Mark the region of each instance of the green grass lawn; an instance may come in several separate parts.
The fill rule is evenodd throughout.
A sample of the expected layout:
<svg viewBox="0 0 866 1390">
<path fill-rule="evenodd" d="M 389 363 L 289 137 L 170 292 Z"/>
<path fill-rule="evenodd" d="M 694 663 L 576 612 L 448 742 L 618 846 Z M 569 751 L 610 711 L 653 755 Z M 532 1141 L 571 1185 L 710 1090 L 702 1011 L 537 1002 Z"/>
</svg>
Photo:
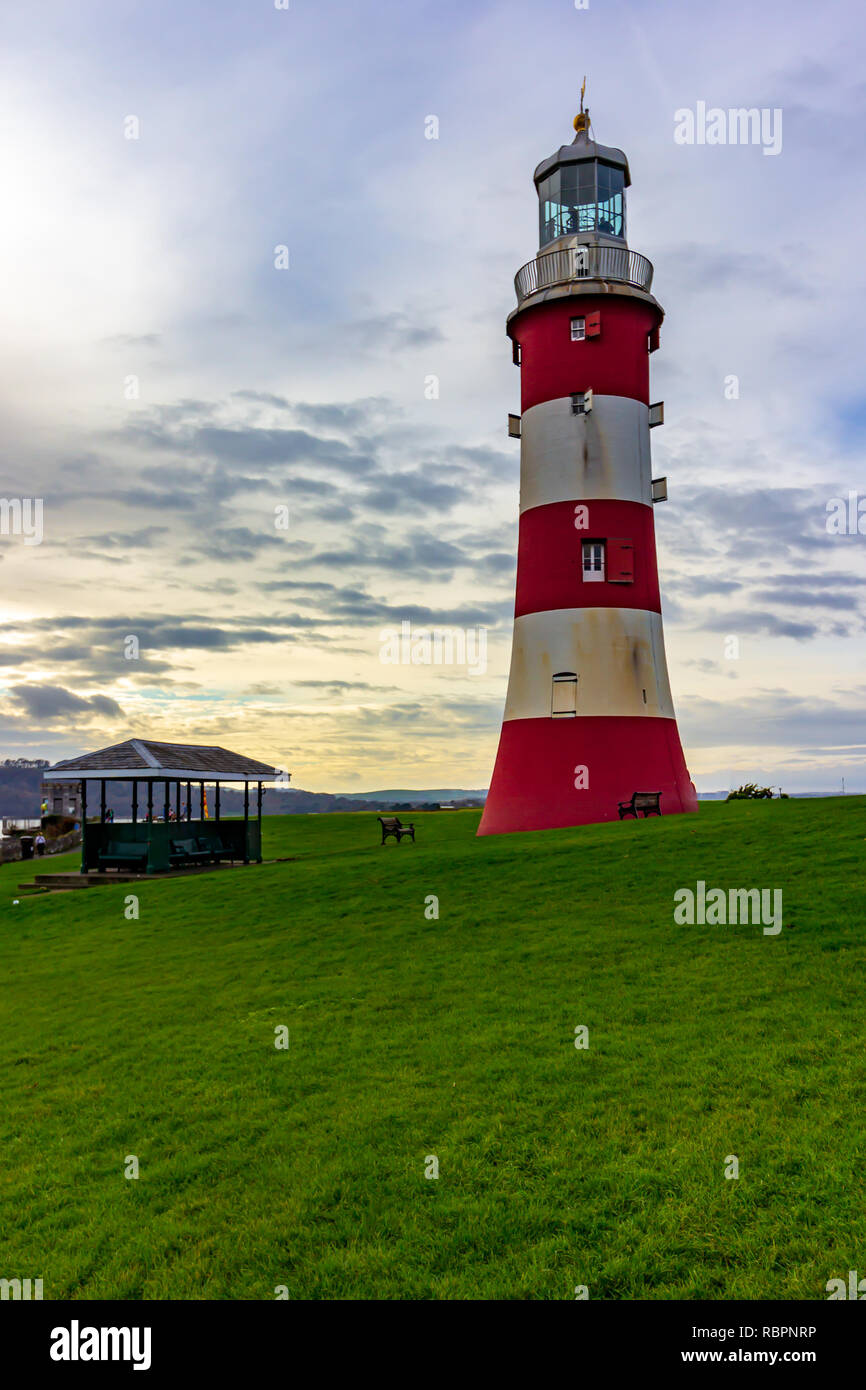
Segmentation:
<svg viewBox="0 0 866 1390">
<path fill-rule="evenodd" d="M 419 842 L 382 847 L 372 814 L 277 817 L 265 821 L 265 855 L 292 861 L 193 877 L 13 898 L 32 871 L 75 866 L 76 858 L 0 869 L 0 1277 L 44 1278 L 44 1298 L 268 1299 L 284 1284 L 291 1298 L 567 1298 L 583 1283 L 592 1299 L 825 1299 L 827 1279 L 866 1270 L 864 992 L 863 870 L 866 798 L 702 805 L 698 815 L 476 840 L 477 812 L 414 814 Z M 701 878 L 710 886 L 783 888 L 785 927 L 773 938 L 756 926 L 676 926 L 672 895 Z M 138 921 L 123 914 L 130 891 L 141 901 Z M 589 1049 L 574 1048 L 575 1026 L 589 1027 Z M 274 1048 L 276 1026 L 290 1029 L 289 1050 Z M 439 897 L 439 920 L 424 917 L 427 895 Z M 139 1158 L 139 1179 L 124 1177 L 126 1156 Z M 424 1178 L 427 1155 L 438 1157 L 439 1179 Z M 738 1156 L 740 1178 L 725 1179 L 727 1156 Z"/>
</svg>

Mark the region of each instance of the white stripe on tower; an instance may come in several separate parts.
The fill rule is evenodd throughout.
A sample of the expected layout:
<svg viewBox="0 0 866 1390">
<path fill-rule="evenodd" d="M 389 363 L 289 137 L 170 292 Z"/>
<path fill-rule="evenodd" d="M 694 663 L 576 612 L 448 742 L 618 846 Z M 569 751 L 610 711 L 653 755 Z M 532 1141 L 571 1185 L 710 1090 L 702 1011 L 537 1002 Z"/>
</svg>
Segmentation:
<svg viewBox="0 0 866 1390">
<path fill-rule="evenodd" d="M 642 402 L 627 396 L 595 395 L 591 413 L 575 414 L 570 397 L 558 398 L 535 405 L 523 414 L 521 424 L 521 472 L 520 509 L 522 513 L 536 506 L 564 501 L 591 498 L 641 502 L 652 506 L 649 419 L 648 407 Z"/>
<path fill-rule="evenodd" d="M 511 663 L 504 719 L 551 718 L 554 674 L 574 672 L 578 676 L 575 707 L 580 716 L 635 716 L 675 718 L 665 659 L 661 614 L 646 609 L 608 608 L 570 608 L 530 613 L 515 619 Z"/>
</svg>

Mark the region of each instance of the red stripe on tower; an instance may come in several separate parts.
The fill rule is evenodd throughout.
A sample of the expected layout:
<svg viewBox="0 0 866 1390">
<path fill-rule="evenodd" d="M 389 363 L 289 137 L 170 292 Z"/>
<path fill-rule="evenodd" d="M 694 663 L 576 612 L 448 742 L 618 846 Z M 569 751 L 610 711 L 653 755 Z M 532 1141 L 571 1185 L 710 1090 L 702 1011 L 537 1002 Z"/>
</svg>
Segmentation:
<svg viewBox="0 0 866 1390">
<path fill-rule="evenodd" d="M 521 370 L 521 480 L 518 566 L 511 666 L 499 749 L 479 835 L 614 820 L 634 792 L 659 792 L 662 814 L 697 810 L 697 799 L 683 757 L 666 670 L 655 541 L 650 451 L 649 355 L 658 345 L 663 311 L 651 293 L 652 265 L 626 246 L 625 192 L 631 181 L 625 154 L 590 139 L 588 111 L 575 120 L 576 137 L 534 171 L 540 202 L 540 253 L 515 277 L 518 305 L 507 323 Z"/>
<path fill-rule="evenodd" d="M 618 299 L 610 294 L 603 297 L 589 295 L 576 306 L 573 300 L 559 299 L 522 310 L 518 337 L 511 326 L 511 335 L 519 340 L 521 355 L 521 408 L 523 412 L 542 402 L 569 395 L 580 387 L 574 375 L 591 369 L 593 390 L 598 394 L 629 396 L 648 405 L 649 379 L 648 338 L 663 316 L 660 306 L 632 299 Z M 571 323 L 576 318 L 588 319 L 593 310 L 597 313 L 603 330 L 597 335 L 571 340 Z"/>
</svg>

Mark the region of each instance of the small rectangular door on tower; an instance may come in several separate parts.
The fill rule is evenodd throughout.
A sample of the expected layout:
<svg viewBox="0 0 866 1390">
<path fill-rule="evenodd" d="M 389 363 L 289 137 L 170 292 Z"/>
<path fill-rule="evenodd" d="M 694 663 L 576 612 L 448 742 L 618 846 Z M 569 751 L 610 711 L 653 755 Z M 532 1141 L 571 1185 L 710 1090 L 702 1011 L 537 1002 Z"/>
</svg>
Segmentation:
<svg viewBox="0 0 866 1390">
<path fill-rule="evenodd" d="M 630 539 L 610 538 L 607 545 L 608 561 L 608 582 L 615 583 L 634 583 L 634 545 Z"/>
</svg>

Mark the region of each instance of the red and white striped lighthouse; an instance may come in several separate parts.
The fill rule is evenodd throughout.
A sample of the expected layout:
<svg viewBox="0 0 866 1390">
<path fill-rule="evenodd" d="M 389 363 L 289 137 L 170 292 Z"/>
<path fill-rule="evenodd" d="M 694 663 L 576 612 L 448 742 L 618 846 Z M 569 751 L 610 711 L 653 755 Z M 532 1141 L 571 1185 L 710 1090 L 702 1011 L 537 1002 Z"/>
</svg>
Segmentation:
<svg viewBox="0 0 866 1390">
<path fill-rule="evenodd" d="M 534 174 L 540 205 L 539 255 L 520 270 L 515 281 L 518 303 L 506 326 L 521 373 L 522 413 L 510 426 L 521 438 L 520 522 L 512 658 L 499 748 L 479 835 L 534 830 L 618 819 L 618 806 L 637 792 L 659 792 L 662 815 L 697 810 L 697 797 L 686 767 L 675 718 L 665 659 L 653 516 L 654 495 L 663 496 L 665 481 L 651 478 L 650 429 L 663 415 L 649 400 L 649 356 L 658 346 L 663 310 L 650 292 L 653 266 L 626 243 L 625 190 L 631 182 L 624 152 L 595 143 L 582 102 L 574 140 L 539 165 Z"/>
</svg>

